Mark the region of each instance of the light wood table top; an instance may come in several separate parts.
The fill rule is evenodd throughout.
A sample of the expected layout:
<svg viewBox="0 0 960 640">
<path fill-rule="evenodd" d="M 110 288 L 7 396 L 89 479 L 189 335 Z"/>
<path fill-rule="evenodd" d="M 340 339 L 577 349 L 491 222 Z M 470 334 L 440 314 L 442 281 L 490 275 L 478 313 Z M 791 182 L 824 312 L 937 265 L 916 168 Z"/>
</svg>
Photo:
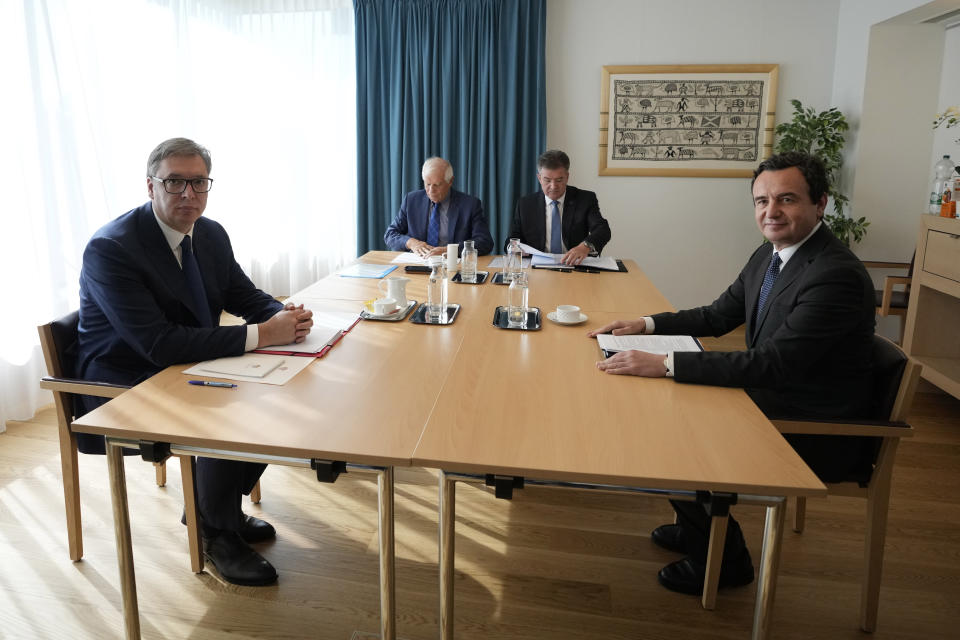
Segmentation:
<svg viewBox="0 0 960 640">
<path fill-rule="evenodd" d="M 544 317 L 541 331 L 502 330 L 491 325 L 493 307 L 503 303 L 501 292 L 488 288 L 484 300 L 489 311 L 471 316 L 462 345 L 413 457 L 413 464 L 456 472 L 516 475 L 535 478 L 684 490 L 708 490 L 777 495 L 825 495 L 824 486 L 741 389 L 682 384 L 666 379 L 646 379 L 602 373 L 593 364 L 603 358 L 594 340 L 586 337 L 587 331 L 614 320 L 673 309 L 633 262 L 627 262 L 629 273 L 587 274 L 532 270 L 529 304 L 540 307 Z M 589 318 L 584 325 L 564 326 L 550 322 L 545 315 L 560 303 L 577 304 Z"/>
</svg>

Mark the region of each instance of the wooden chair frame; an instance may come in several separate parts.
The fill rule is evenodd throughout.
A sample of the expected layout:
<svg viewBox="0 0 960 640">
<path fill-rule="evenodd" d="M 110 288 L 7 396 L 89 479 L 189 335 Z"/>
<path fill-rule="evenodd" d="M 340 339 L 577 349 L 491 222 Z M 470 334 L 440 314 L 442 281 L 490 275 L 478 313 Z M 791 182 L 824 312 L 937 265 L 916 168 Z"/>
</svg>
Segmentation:
<svg viewBox="0 0 960 640">
<path fill-rule="evenodd" d="M 912 275 L 902 276 L 887 275 L 884 279 L 882 290 L 882 297 L 880 305 L 876 307 L 876 314 L 882 317 L 895 316 L 900 316 L 899 344 L 903 343 L 907 311 L 907 307 L 890 307 L 895 286 L 903 286 L 905 294 L 909 294 L 909 290 L 912 283 Z M 909 275 L 913 264 L 899 262 L 863 261 L 864 267 L 868 269 L 900 269 L 906 271 Z"/>
<path fill-rule="evenodd" d="M 860 626 L 863 631 L 873 632 L 876 628 L 879 605 L 879 596 L 890 495 L 896 450 L 901 438 L 913 436 L 913 429 L 905 421 L 911 407 L 923 366 L 903 353 L 906 359 L 888 422 L 872 423 L 771 420 L 780 433 L 850 436 L 872 436 L 881 438 L 880 450 L 867 483 L 850 482 L 826 483 L 829 495 L 866 498 L 867 502 L 864 562 L 864 577 L 861 588 Z M 710 542 L 702 602 L 705 608 L 714 609 L 720 574 L 720 566 L 727 525 L 727 516 L 716 516 L 712 519 Z M 805 523 L 805 498 L 797 497 L 795 505 L 793 531 L 802 533 Z M 881 340 L 892 345 L 891 341 L 876 335 L 875 340 Z"/>
<path fill-rule="evenodd" d="M 123 393 L 130 386 L 101 382 L 94 382 L 69 377 L 70 372 L 66 372 L 62 354 L 71 344 L 58 344 L 54 329 L 54 323 L 76 327 L 79 314 L 75 311 L 55 321 L 39 326 L 38 330 L 47 370 L 49 375 L 41 379 L 40 386 L 53 392 L 57 420 L 66 518 L 69 556 L 75 562 L 81 560 L 83 555 L 82 522 L 80 501 L 77 435 L 70 429 L 73 418 L 73 395 L 80 395 L 113 398 Z M 191 566 L 198 573 L 203 567 L 195 489 L 193 475 L 196 460 L 191 456 L 180 456 L 190 548 Z M 154 463 L 157 486 L 164 487 L 166 482 L 166 462 Z M 260 503 L 261 489 L 259 481 L 249 496 L 254 503 Z"/>
</svg>

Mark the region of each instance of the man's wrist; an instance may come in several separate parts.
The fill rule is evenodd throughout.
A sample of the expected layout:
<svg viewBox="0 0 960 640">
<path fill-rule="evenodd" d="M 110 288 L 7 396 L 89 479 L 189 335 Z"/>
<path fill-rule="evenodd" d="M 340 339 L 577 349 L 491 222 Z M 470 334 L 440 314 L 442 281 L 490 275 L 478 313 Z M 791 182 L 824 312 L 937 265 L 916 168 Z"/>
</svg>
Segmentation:
<svg viewBox="0 0 960 640">
<path fill-rule="evenodd" d="M 588 240 L 584 240 L 581 244 L 586 247 L 590 256 L 597 256 L 598 253 L 594 244 Z"/>
</svg>

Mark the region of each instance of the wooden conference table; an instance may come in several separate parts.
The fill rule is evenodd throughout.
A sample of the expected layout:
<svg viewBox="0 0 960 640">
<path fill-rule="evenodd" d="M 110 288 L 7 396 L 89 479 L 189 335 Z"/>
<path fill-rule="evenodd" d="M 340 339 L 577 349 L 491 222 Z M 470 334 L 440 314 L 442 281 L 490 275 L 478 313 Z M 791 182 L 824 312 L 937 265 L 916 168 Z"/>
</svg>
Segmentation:
<svg viewBox="0 0 960 640">
<path fill-rule="evenodd" d="M 379 473 L 381 638 L 395 639 L 393 511 L 393 466 L 416 465 L 440 469 L 440 590 L 442 638 L 453 638 L 453 515 L 455 481 L 473 479 L 464 474 L 490 474 L 504 496 L 519 478 L 562 482 L 609 490 L 631 486 L 678 498 L 708 498 L 721 505 L 734 493 L 740 503 L 765 504 L 767 512 L 753 629 L 755 639 L 768 636 L 783 523 L 785 496 L 825 496 L 825 488 L 742 390 L 677 384 L 672 381 L 606 375 L 592 366 L 600 354 L 584 332 L 614 319 L 672 309 L 633 261 L 627 261 L 628 273 L 564 273 L 530 270 L 530 305 L 541 308 L 545 323 L 541 331 L 500 330 L 491 325 L 494 308 L 505 303 L 505 286 L 450 284 L 450 302 L 462 304 L 455 324 L 442 327 L 363 321 L 324 358 L 314 363 L 284 386 L 243 384 L 228 394 L 185 384 L 184 365 L 173 366 L 74 422 L 74 431 L 107 435 L 127 636 L 140 636 L 121 447 L 145 441 L 166 443 L 180 456 L 210 455 L 327 468 L 330 461 L 349 463 Z M 333 310 L 359 310 L 361 301 L 376 297 L 378 280 L 343 278 L 333 275 L 297 294 L 326 301 Z M 578 304 L 589 318 L 584 326 L 553 325 L 544 317 L 559 304 Z M 426 275 L 411 275 L 408 297 L 425 300 Z M 362 262 L 388 263 L 395 253 L 371 251 Z"/>
</svg>

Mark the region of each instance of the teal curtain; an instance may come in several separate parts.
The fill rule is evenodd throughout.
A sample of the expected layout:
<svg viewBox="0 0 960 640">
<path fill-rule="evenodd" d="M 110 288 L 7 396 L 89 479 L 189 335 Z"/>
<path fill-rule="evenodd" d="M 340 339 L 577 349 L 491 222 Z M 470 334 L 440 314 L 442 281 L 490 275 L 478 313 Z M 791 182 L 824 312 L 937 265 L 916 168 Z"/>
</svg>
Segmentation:
<svg viewBox="0 0 960 640">
<path fill-rule="evenodd" d="M 454 188 L 481 198 L 496 246 L 502 246 L 517 198 L 538 188 L 535 176 L 537 156 L 544 150 L 546 125 L 545 88 L 545 0 L 354 0 L 356 39 L 357 110 L 358 252 L 385 248 L 383 234 L 406 193 L 422 187 L 420 168 L 425 158 L 437 155 L 448 159 L 455 169 Z"/>
</svg>

